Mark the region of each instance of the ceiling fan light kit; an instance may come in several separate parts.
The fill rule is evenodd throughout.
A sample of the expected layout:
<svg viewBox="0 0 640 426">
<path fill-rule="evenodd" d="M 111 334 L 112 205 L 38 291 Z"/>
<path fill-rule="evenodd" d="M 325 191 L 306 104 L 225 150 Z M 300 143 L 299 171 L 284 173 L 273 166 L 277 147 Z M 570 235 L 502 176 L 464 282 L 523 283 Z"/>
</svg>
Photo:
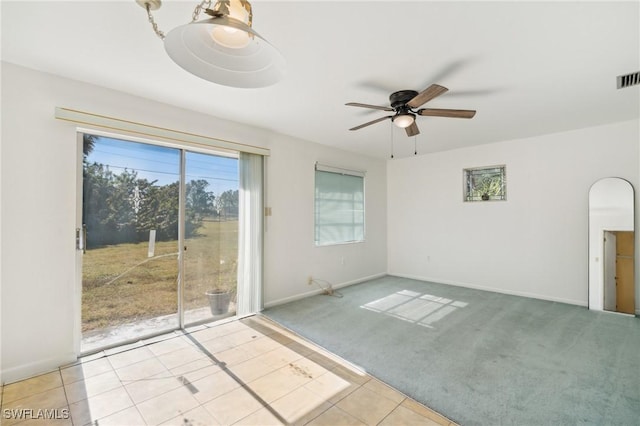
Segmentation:
<svg viewBox="0 0 640 426">
<path fill-rule="evenodd" d="M 389 98 L 390 103 L 390 107 L 351 102 L 345 105 L 380 110 L 390 112 L 394 112 L 394 115 L 382 117 L 349 129 L 353 131 L 389 119 L 398 127 L 404 128 L 408 136 L 415 136 L 420 133 L 417 125 L 415 121 L 416 115 L 459 118 L 465 118 L 469 119 L 475 117 L 476 110 L 440 109 L 425 108 L 417 109 L 429 101 L 447 92 L 447 88 L 436 84 L 432 84 L 420 93 L 414 90 L 403 90 L 392 93 Z"/>
<path fill-rule="evenodd" d="M 415 120 L 415 115 L 410 113 L 401 113 L 391 118 L 393 122 L 397 127 L 402 128 L 406 128 L 413 124 Z"/>
<path fill-rule="evenodd" d="M 212 8 L 210 0 L 202 1 L 194 10 L 191 22 L 175 28 L 165 35 L 158 28 L 150 11 L 159 9 L 161 0 L 135 0 L 146 10 L 154 31 L 164 42 L 166 52 L 173 61 L 187 71 L 205 80 L 230 87 L 247 88 L 265 87 L 276 83 L 284 76 L 285 62 L 280 52 L 252 28 L 253 14 L 251 4 L 245 0 L 218 0 Z M 201 11 L 210 16 L 208 19 L 198 20 Z"/>
</svg>

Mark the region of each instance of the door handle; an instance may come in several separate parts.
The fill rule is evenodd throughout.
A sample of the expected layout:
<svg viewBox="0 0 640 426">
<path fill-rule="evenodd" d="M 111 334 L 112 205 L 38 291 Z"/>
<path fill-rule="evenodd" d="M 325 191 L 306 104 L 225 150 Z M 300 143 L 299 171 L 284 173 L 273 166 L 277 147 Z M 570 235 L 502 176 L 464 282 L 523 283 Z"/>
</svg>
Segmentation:
<svg viewBox="0 0 640 426">
<path fill-rule="evenodd" d="M 76 228 L 76 250 L 82 250 L 83 254 L 87 253 L 86 252 L 86 225 L 84 224 L 83 223 L 82 228 Z"/>
</svg>

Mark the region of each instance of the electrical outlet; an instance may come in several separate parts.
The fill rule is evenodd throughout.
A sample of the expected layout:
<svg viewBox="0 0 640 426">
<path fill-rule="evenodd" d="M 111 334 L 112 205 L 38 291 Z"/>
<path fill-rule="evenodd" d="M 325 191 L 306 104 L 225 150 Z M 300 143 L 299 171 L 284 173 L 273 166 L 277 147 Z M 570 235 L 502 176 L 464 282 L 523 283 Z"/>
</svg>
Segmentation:
<svg viewBox="0 0 640 426">
<path fill-rule="evenodd" d="M 312 276 L 308 276 L 307 283 L 309 285 L 311 285 L 313 282 L 313 278 Z"/>
</svg>

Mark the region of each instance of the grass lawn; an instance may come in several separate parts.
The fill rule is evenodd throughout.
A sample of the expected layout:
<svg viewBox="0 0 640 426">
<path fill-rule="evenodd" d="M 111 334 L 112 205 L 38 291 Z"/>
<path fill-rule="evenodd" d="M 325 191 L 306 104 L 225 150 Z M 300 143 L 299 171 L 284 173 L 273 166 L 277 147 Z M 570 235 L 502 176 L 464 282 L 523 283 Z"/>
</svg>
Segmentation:
<svg viewBox="0 0 640 426">
<path fill-rule="evenodd" d="M 156 242 L 154 256 L 148 259 L 148 243 L 121 244 L 88 250 L 83 259 L 82 330 L 88 331 L 177 312 L 178 272 L 178 241 Z M 238 221 L 205 221 L 197 237 L 186 240 L 185 264 L 184 301 L 185 310 L 208 306 L 206 291 L 217 287 L 235 291 L 237 280 Z"/>
</svg>

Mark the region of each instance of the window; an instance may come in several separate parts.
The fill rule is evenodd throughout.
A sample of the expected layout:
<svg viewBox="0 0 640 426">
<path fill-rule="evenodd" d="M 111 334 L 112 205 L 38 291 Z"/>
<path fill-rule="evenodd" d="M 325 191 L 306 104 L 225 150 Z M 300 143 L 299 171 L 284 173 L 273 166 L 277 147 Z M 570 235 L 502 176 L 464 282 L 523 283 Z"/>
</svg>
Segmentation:
<svg viewBox="0 0 640 426">
<path fill-rule="evenodd" d="M 361 242 L 364 241 L 364 172 L 354 171 L 316 164 L 315 179 L 315 242 L 316 246 Z"/>
<path fill-rule="evenodd" d="M 478 201 L 501 200 L 506 200 L 506 165 L 495 166 L 469 169 L 464 169 L 464 201 Z"/>
</svg>

